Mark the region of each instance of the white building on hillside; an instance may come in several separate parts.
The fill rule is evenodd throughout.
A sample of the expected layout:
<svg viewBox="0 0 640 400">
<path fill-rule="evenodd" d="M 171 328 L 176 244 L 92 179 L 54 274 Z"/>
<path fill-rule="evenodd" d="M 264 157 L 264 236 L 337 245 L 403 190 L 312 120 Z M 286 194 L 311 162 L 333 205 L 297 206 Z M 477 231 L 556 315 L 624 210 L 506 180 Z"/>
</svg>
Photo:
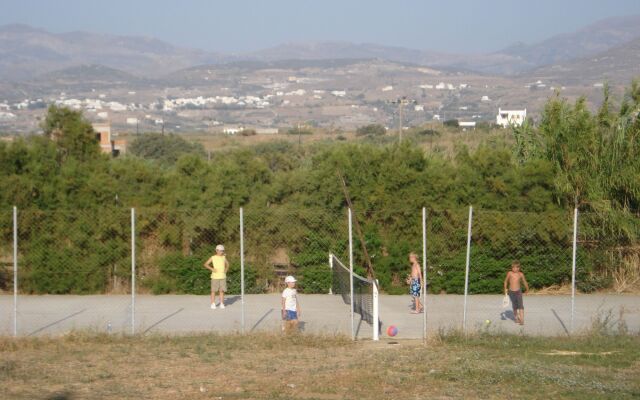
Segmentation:
<svg viewBox="0 0 640 400">
<path fill-rule="evenodd" d="M 244 128 L 241 126 L 227 126 L 223 128 L 223 133 L 229 135 L 235 135 L 242 131 Z"/>
<path fill-rule="evenodd" d="M 476 122 L 474 121 L 459 121 L 459 127 L 464 128 L 464 129 L 469 128 L 475 130 L 476 126 Z"/>
<path fill-rule="evenodd" d="M 526 109 L 522 110 L 502 110 L 500 107 L 496 120 L 497 125 L 504 127 L 507 127 L 511 125 L 520 126 L 525 122 L 527 113 Z"/>
</svg>

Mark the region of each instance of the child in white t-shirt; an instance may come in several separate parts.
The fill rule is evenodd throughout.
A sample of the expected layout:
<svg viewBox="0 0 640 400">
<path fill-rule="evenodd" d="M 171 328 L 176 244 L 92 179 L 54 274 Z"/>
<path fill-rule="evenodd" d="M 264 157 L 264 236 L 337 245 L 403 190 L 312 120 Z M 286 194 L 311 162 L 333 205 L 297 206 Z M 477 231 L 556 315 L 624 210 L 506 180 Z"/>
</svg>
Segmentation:
<svg viewBox="0 0 640 400">
<path fill-rule="evenodd" d="M 284 279 L 287 286 L 282 293 L 282 298 L 281 302 L 282 306 L 282 318 L 285 322 L 285 332 L 296 332 L 298 328 L 298 319 L 301 315 L 300 305 L 297 298 L 297 290 L 295 289 L 296 279 L 292 276 L 288 276 Z"/>
</svg>

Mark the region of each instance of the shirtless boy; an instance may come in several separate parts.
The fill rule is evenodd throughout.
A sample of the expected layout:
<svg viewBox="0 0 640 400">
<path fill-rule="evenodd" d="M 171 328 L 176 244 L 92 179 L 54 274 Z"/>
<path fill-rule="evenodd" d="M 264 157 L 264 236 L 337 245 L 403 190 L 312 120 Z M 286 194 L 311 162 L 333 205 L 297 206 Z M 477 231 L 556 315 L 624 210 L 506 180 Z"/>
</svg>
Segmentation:
<svg viewBox="0 0 640 400">
<path fill-rule="evenodd" d="M 423 313 L 424 308 L 420 301 L 421 292 L 422 284 L 422 277 L 421 268 L 419 263 L 417 253 L 411 252 L 409 256 L 409 260 L 411 264 L 411 273 L 406 280 L 410 287 L 410 293 L 414 307 L 412 313 L 414 314 Z"/>
<path fill-rule="evenodd" d="M 524 317 L 523 294 L 521 288 L 521 280 L 524 284 L 526 292 L 528 292 L 529 288 L 528 284 L 524 275 L 520 270 L 520 265 L 519 261 L 512 261 L 511 270 L 507 272 L 504 284 L 505 295 L 508 295 L 511 301 L 515 318 L 515 322 L 521 325 L 524 325 Z"/>
</svg>

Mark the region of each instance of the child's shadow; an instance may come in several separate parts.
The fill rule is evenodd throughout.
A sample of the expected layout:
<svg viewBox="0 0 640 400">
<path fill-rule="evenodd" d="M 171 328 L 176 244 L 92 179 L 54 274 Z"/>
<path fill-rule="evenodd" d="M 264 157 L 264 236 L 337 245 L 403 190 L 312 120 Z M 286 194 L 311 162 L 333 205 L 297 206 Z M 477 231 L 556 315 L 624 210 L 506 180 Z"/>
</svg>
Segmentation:
<svg viewBox="0 0 640 400">
<path fill-rule="evenodd" d="M 300 332 L 304 332 L 305 330 L 305 328 L 306 322 L 302 321 L 298 321 L 298 329 Z"/>
<path fill-rule="evenodd" d="M 515 318 L 514 314 L 512 310 L 505 310 L 507 311 L 503 311 L 500 316 L 501 320 L 505 320 L 509 319 L 515 322 Z"/>
</svg>

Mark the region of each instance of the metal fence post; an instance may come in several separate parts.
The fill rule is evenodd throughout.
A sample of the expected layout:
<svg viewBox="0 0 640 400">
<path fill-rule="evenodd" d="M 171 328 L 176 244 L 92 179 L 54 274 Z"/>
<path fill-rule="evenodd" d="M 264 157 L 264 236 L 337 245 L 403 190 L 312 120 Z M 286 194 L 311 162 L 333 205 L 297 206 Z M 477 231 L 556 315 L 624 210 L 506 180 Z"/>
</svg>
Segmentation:
<svg viewBox="0 0 640 400">
<path fill-rule="evenodd" d="M 349 258 L 350 280 L 350 308 L 351 328 L 351 332 L 352 340 L 355 340 L 355 332 L 354 311 L 354 307 L 353 290 L 354 286 L 353 277 L 353 266 L 354 262 L 353 257 L 353 247 L 352 224 L 352 212 L 351 208 L 348 208 L 348 232 L 349 236 L 348 240 L 349 244 Z"/>
<path fill-rule="evenodd" d="M 578 211 L 577 206 L 574 210 L 574 219 L 573 236 L 572 259 L 572 272 L 571 295 L 571 325 L 570 323 L 571 333 L 575 332 L 574 331 L 574 322 L 575 300 L 575 292 L 576 284 L 575 280 L 576 276 L 576 255 L 577 249 Z"/>
<path fill-rule="evenodd" d="M 422 292 L 423 310 L 423 339 L 426 345 L 427 333 L 427 309 L 426 305 L 427 293 L 427 247 L 426 224 L 426 209 L 424 206 L 422 209 L 422 245 L 423 249 L 422 253 L 423 267 L 422 287 L 423 293 Z"/>
<path fill-rule="evenodd" d="M 18 258 L 17 260 L 18 252 L 18 229 L 17 212 L 17 208 L 15 205 L 13 208 L 13 333 L 14 337 L 17 337 L 18 327 L 17 319 L 18 297 Z"/>
<path fill-rule="evenodd" d="M 244 294 L 245 290 L 244 269 L 245 265 L 244 264 L 244 220 L 243 209 L 244 208 L 240 207 L 239 214 L 240 219 L 239 223 L 240 235 L 240 262 L 241 274 L 240 278 L 241 290 L 241 330 L 244 335 L 245 332 L 245 305 Z"/>
<path fill-rule="evenodd" d="M 135 209 L 131 207 L 131 335 L 135 334 L 135 308 L 136 274 L 136 269 L 135 228 L 136 217 L 135 214 Z"/>
<path fill-rule="evenodd" d="M 372 285 L 372 296 L 373 308 L 372 312 L 373 316 L 373 324 L 372 341 L 379 341 L 379 297 L 378 286 L 379 284 L 377 280 L 375 280 Z"/>
<path fill-rule="evenodd" d="M 473 212 L 473 208 L 471 205 L 469 208 L 468 224 L 467 241 L 466 260 L 465 277 L 464 298 L 463 321 L 463 333 L 466 333 L 467 311 L 468 284 L 469 282 L 470 257 L 471 245 L 472 221 Z"/>
</svg>

